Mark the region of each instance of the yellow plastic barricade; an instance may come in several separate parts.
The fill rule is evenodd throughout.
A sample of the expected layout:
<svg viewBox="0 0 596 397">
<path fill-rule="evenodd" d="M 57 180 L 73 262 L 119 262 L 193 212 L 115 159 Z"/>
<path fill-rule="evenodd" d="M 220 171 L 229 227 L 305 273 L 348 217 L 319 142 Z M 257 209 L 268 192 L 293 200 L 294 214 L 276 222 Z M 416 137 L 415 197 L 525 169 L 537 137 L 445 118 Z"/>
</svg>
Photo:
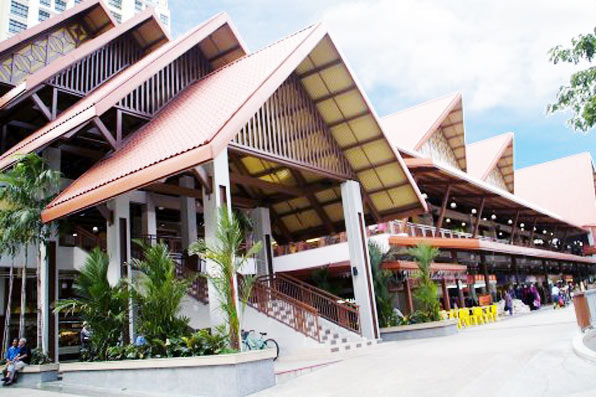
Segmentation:
<svg viewBox="0 0 596 397">
<path fill-rule="evenodd" d="M 494 305 L 489 306 L 489 312 L 493 322 L 496 322 L 498 319 L 498 309 L 496 304 L 492 304 Z"/>
</svg>

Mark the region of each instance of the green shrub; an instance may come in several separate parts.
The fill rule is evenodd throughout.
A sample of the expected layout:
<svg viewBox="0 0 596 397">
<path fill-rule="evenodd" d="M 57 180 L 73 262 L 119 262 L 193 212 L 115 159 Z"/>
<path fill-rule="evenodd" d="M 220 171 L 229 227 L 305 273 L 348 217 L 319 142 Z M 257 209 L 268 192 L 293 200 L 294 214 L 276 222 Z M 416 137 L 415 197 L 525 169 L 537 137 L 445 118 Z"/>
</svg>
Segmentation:
<svg viewBox="0 0 596 397">
<path fill-rule="evenodd" d="M 426 244 L 420 244 L 415 247 L 408 249 L 408 254 L 415 258 L 419 268 L 419 271 L 416 277 L 419 279 L 418 287 L 414 292 L 414 300 L 420 308 L 420 313 L 415 315 L 422 322 L 437 321 L 440 319 L 437 286 L 432 278 L 431 269 L 432 262 L 438 254 L 438 250 Z"/>
</svg>

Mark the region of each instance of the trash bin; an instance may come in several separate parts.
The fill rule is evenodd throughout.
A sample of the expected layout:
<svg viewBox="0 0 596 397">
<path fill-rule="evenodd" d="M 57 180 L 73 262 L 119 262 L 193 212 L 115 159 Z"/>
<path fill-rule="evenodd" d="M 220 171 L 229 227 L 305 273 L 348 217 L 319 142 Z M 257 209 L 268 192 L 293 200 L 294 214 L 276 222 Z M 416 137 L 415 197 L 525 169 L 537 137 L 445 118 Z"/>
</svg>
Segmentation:
<svg viewBox="0 0 596 397">
<path fill-rule="evenodd" d="M 585 295 L 583 292 L 573 293 L 573 299 L 576 317 L 578 325 L 582 331 L 589 327 L 591 323 L 590 313 Z"/>
</svg>

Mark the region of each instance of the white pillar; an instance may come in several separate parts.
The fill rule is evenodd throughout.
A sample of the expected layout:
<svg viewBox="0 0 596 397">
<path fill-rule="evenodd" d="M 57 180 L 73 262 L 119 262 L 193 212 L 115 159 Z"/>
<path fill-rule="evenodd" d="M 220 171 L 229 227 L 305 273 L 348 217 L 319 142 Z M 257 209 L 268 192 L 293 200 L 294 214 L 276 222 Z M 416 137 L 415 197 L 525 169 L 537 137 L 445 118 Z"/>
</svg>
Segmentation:
<svg viewBox="0 0 596 397">
<path fill-rule="evenodd" d="M 363 208 L 360 187 L 358 182 L 350 180 L 342 183 L 341 188 L 342 202 L 348 242 L 354 293 L 357 305 L 359 306 L 361 327 L 363 336 L 370 339 L 379 339 L 379 330 L 374 291 L 371 266 L 369 261 L 368 242 L 363 214 Z"/>
<path fill-rule="evenodd" d="M 130 201 L 128 196 L 123 195 L 110 200 L 107 205 L 112 212 L 113 217 L 111 225 L 108 221 L 107 227 L 106 240 L 107 250 L 109 257 L 108 280 L 111 285 L 116 285 L 123 275 L 122 268 L 124 262 L 129 262 L 131 253 L 130 248 Z M 126 236 L 126 240 L 121 243 L 121 237 Z M 121 230 L 121 227 L 126 227 L 125 231 Z"/>
<path fill-rule="evenodd" d="M 197 240 L 196 203 L 195 198 L 182 196 L 180 198 L 181 233 L 182 241 L 182 247 L 185 251 L 191 243 Z M 189 176 L 181 176 L 179 182 L 179 186 L 187 188 L 194 188 L 195 186 L 193 177 Z"/>
<path fill-rule="evenodd" d="M 255 273 L 260 276 L 274 273 L 273 272 L 272 263 L 272 253 L 271 246 L 272 234 L 269 208 L 263 207 L 258 207 L 251 211 L 251 217 L 253 224 L 253 238 L 254 242 L 260 241 L 262 245 L 262 249 L 256 256 L 256 261 Z"/>
<path fill-rule="evenodd" d="M 48 355 L 49 349 L 50 327 L 50 315 L 55 316 L 57 320 L 57 314 L 50 314 L 50 300 L 51 302 L 49 283 L 50 279 L 49 270 L 49 261 L 47 255 L 47 246 L 42 243 L 39 245 L 38 260 L 40 261 L 39 284 L 39 291 L 40 295 L 39 300 L 40 304 L 41 332 L 42 352 Z M 46 148 L 42 154 L 47 163 L 49 169 L 60 171 L 61 163 L 61 153 L 60 149 L 54 148 Z M 56 241 L 57 237 L 55 233 L 51 233 L 50 240 Z M 56 327 L 54 335 L 57 335 L 57 321 L 55 321 Z M 60 187 L 57 187 L 56 191 L 60 191 Z M 56 273 L 58 267 L 56 266 Z"/>
<path fill-rule="evenodd" d="M 157 236 L 157 228 L 156 207 L 154 197 L 152 193 L 146 191 L 146 201 L 142 209 L 142 232 L 144 235 L 148 235 Z"/>
<path fill-rule="evenodd" d="M 210 177 L 212 184 L 211 188 L 212 192 L 208 195 L 203 188 L 203 208 L 205 231 L 205 238 L 207 245 L 213 247 L 217 246 L 219 242 L 216 236 L 220 208 L 226 208 L 231 215 L 231 203 L 229 169 L 228 156 L 227 150 L 225 150 L 214 158 L 212 162 L 204 166 L 205 170 Z M 224 323 L 224 320 L 220 305 L 221 300 L 217 291 L 210 282 L 208 286 L 211 326 L 214 327 Z M 206 266 L 206 270 L 208 274 L 217 274 L 218 268 L 212 261 L 207 261 Z M 237 279 L 235 277 L 233 281 L 236 294 L 236 306 L 240 317 L 238 301 Z"/>
</svg>

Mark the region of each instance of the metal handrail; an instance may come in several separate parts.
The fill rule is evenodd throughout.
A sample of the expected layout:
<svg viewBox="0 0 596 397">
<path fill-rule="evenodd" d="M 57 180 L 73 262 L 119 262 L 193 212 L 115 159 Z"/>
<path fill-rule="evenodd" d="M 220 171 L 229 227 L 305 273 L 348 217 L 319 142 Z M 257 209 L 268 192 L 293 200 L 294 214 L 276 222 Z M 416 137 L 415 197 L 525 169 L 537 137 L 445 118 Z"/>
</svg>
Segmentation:
<svg viewBox="0 0 596 397">
<path fill-rule="evenodd" d="M 277 290 L 262 282 L 254 282 L 247 304 L 262 313 L 319 342 L 320 342 L 320 335 L 318 323 L 318 312 L 316 308 L 293 298 Z M 243 278 L 239 276 L 239 282 L 243 282 Z"/>
<path fill-rule="evenodd" d="M 307 304 L 317 309 L 319 315 L 327 320 L 352 332 L 361 334 L 359 307 L 357 305 L 347 302 L 341 298 L 288 275 L 276 274 L 270 276 L 263 276 L 259 278 L 260 283 L 266 283 L 272 288 L 296 300 Z"/>
</svg>

